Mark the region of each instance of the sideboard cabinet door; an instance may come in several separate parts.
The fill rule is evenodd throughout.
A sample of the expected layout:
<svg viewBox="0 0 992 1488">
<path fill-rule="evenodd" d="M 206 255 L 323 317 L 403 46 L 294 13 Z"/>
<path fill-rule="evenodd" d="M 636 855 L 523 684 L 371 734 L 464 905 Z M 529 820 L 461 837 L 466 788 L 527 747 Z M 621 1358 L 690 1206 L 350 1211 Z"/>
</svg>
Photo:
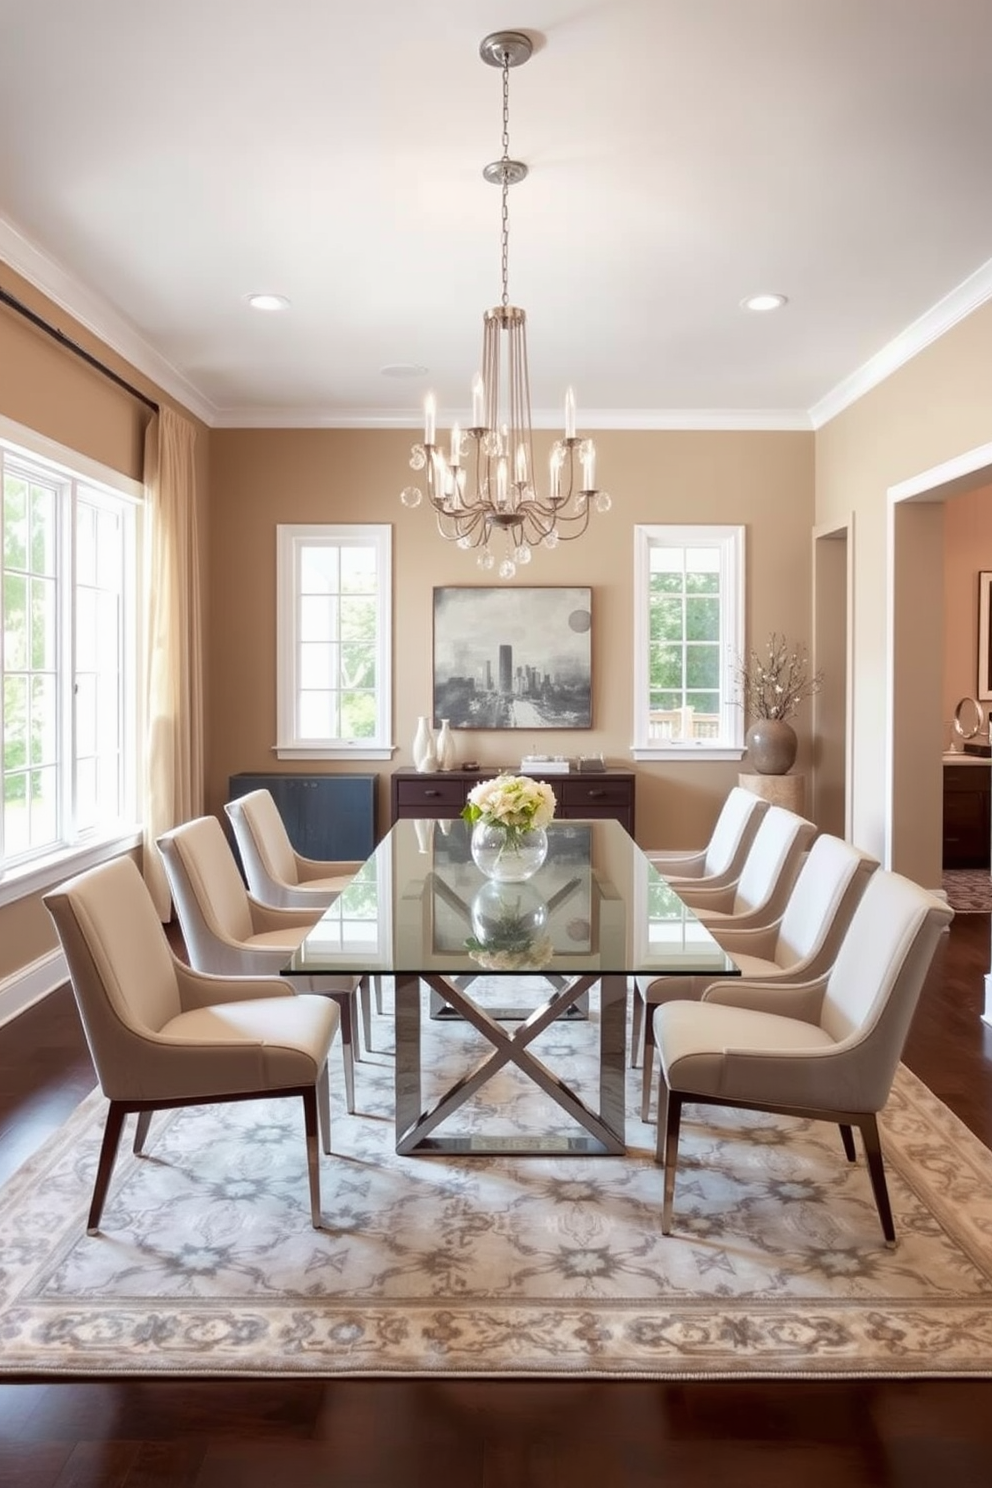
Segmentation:
<svg viewBox="0 0 992 1488">
<path fill-rule="evenodd" d="M 257 789 L 269 789 L 283 819 L 292 845 L 303 856 L 318 860 L 365 860 L 374 850 L 377 842 L 376 815 L 377 776 L 373 774 L 304 775 L 269 773 L 233 775 L 229 782 L 230 797 L 235 798 Z"/>
</svg>

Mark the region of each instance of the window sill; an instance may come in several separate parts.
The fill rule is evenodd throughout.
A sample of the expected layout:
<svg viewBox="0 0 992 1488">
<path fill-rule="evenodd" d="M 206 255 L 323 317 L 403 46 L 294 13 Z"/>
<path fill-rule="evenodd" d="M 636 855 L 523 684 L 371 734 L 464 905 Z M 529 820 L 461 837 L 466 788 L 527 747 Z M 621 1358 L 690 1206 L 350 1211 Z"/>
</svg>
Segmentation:
<svg viewBox="0 0 992 1488">
<path fill-rule="evenodd" d="M 397 746 L 389 745 L 385 746 L 363 743 L 352 746 L 337 745 L 332 747 L 286 745 L 273 745 L 273 752 L 279 760 L 327 760 L 390 761 Z"/>
<path fill-rule="evenodd" d="M 709 745 L 701 742 L 694 745 L 682 745 L 643 747 L 631 747 L 631 756 L 635 761 L 676 762 L 693 761 L 698 762 L 741 761 L 746 751 L 743 746 Z"/>
<path fill-rule="evenodd" d="M 111 838 L 63 850 L 8 870 L 0 876 L 0 907 L 43 892 L 74 875 L 141 845 L 143 838 L 142 830 L 137 827 Z"/>
</svg>

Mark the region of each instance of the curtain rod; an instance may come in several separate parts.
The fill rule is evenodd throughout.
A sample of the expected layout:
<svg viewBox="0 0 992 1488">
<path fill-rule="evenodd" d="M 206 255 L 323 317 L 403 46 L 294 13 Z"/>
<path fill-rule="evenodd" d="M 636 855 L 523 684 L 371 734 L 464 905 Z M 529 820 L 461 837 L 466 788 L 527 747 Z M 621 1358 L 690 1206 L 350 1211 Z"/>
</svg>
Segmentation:
<svg viewBox="0 0 992 1488">
<path fill-rule="evenodd" d="M 0 302 L 8 306 L 102 374 L 156 413 L 160 411 L 159 404 L 138 389 L 105 364 L 4 289 L 0 288 Z"/>
</svg>

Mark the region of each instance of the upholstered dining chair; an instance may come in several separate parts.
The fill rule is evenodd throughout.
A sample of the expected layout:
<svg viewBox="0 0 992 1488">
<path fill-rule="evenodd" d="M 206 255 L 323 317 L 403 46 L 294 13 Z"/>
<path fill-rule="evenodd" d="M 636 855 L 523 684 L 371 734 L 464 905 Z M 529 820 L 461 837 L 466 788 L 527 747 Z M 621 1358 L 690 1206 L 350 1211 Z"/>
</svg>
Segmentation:
<svg viewBox="0 0 992 1488">
<path fill-rule="evenodd" d="M 331 905 L 362 865 L 360 861 L 310 859 L 296 852 L 272 793 L 266 789 L 257 789 L 227 802 L 224 809 L 230 821 L 250 894 L 262 905 L 274 908 L 294 908 L 322 910 Z M 372 1049 L 372 1009 L 367 985 L 359 999 L 366 1049 Z M 369 979 L 374 992 L 378 1011 L 383 1012 L 381 978 L 374 976 Z"/>
<path fill-rule="evenodd" d="M 299 1096 L 303 1104 L 312 1224 L 320 1228 L 318 1115 L 325 1153 L 331 1150 L 326 1056 L 340 1024 L 340 1008 L 328 998 L 296 994 L 281 981 L 205 975 L 185 965 L 172 952 L 150 895 L 133 860 L 124 856 L 77 875 L 44 896 L 67 960 L 71 983 L 100 1087 L 109 1104 L 86 1232 L 97 1234 L 126 1115 L 138 1113 L 133 1149 L 141 1154 L 153 1112 L 161 1109 L 270 1097 Z"/>
<path fill-rule="evenodd" d="M 837 837 L 821 833 L 806 855 L 781 916 L 767 927 L 743 929 L 714 924 L 710 932 L 739 968 L 743 978 L 770 983 L 779 981 L 804 982 L 825 974 L 831 967 L 867 882 L 879 865 L 877 859 Z M 649 1120 L 654 1057 L 653 1022 L 644 1010 L 669 1001 L 699 999 L 716 977 L 635 978 L 631 1041 L 632 1060 L 635 1064 L 643 1030 L 642 1120 Z"/>
<path fill-rule="evenodd" d="M 206 815 L 172 829 L 156 839 L 191 964 L 198 970 L 224 976 L 277 976 L 322 913 L 319 909 L 270 908 L 260 904 L 246 891 L 231 846 L 217 817 Z M 305 990 L 329 996 L 340 1005 L 341 1033 L 347 1111 L 355 1111 L 354 1080 L 354 1003 L 360 989 L 360 977 L 345 976 L 312 978 Z"/>
<path fill-rule="evenodd" d="M 806 853 L 818 833 L 813 823 L 782 807 L 770 806 L 762 816 L 750 847 L 739 880 L 723 888 L 692 884 L 672 885 L 680 897 L 711 931 L 718 926 L 742 929 L 767 925 L 775 921 L 783 912 Z"/>
<path fill-rule="evenodd" d="M 856 907 L 832 967 L 825 977 L 803 983 L 716 981 L 698 1001 L 666 1002 L 653 1011 L 654 1030 L 660 1064 L 657 1160 L 665 1166 L 662 1233 L 670 1234 L 682 1107 L 686 1102 L 772 1112 L 839 1124 L 848 1160 L 855 1161 L 854 1126 L 861 1131 L 874 1198 L 887 1244 L 895 1245 L 895 1230 L 886 1184 L 877 1120 L 888 1099 L 915 1008 L 941 933 L 954 914 L 947 904 L 901 875 L 879 869 L 871 876 Z"/>
<path fill-rule="evenodd" d="M 722 806 L 708 843 L 702 849 L 687 851 L 665 851 L 648 849 L 646 854 L 658 873 L 677 888 L 684 884 L 705 885 L 716 888 L 735 882 L 739 877 L 752 841 L 761 819 L 769 803 L 744 787 L 732 787 Z"/>
</svg>

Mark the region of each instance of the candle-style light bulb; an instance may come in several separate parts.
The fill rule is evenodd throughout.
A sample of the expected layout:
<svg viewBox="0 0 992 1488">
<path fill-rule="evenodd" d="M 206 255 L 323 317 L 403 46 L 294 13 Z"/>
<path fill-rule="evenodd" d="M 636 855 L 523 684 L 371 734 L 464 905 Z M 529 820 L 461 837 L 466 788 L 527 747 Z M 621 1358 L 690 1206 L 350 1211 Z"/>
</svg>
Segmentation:
<svg viewBox="0 0 992 1488">
<path fill-rule="evenodd" d="M 590 439 L 587 444 L 587 448 L 583 455 L 583 489 L 587 491 L 595 490 L 595 448 L 593 443 Z"/>
<path fill-rule="evenodd" d="M 507 500 L 508 474 L 506 457 L 500 457 L 497 464 L 497 481 L 496 504 L 499 510 L 505 509 Z"/>
<path fill-rule="evenodd" d="M 515 464 L 515 477 L 518 484 L 522 486 L 526 484 L 527 476 L 527 459 L 525 447 L 523 443 L 518 443 L 516 451 Z"/>
<path fill-rule="evenodd" d="M 482 429 L 485 425 L 485 392 L 483 380 L 478 372 L 473 379 L 472 386 L 472 427 Z"/>
<path fill-rule="evenodd" d="M 568 387 L 565 398 L 565 439 L 575 439 L 575 401 L 573 389 Z"/>
<path fill-rule="evenodd" d="M 457 422 L 452 426 L 450 446 L 450 465 L 456 469 L 460 463 L 461 445 L 461 433 L 459 424 Z"/>
<path fill-rule="evenodd" d="M 434 445 L 435 441 L 436 421 L 436 402 L 433 393 L 428 393 L 425 399 L 425 428 L 424 441 L 426 446 Z"/>
</svg>

